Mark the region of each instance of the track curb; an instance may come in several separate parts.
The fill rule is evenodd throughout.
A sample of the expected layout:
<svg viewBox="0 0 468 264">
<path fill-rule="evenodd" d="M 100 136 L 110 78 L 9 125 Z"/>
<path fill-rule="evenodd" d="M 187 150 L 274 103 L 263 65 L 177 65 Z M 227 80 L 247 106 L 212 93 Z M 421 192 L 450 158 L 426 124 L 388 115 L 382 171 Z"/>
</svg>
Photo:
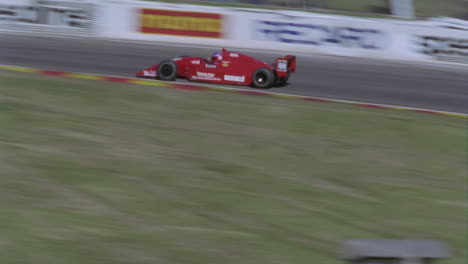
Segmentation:
<svg viewBox="0 0 468 264">
<path fill-rule="evenodd" d="M 122 83 L 126 83 L 147 86 L 154 86 L 175 89 L 198 91 L 213 91 L 249 95 L 264 96 L 313 102 L 334 103 L 345 104 L 368 108 L 406 111 L 452 117 L 468 119 L 468 114 L 427 109 L 390 105 L 370 103 L 344 100 L 318 97 L 304 96 L 271 92 L 250 90 L 237 88 L 229 88 L 206 85 L 180 83 L 176 82 L 166 82 L 154 80 L 120 77 L 116 76 L 102 75 L 83 73 L 78 73 L 54 71 L 16 66 L 0 65 L 0 69 L 19 72 L 23 72 L 54 76 L 66 77 L 78 79 L 83 79 Z"/>
</svg>

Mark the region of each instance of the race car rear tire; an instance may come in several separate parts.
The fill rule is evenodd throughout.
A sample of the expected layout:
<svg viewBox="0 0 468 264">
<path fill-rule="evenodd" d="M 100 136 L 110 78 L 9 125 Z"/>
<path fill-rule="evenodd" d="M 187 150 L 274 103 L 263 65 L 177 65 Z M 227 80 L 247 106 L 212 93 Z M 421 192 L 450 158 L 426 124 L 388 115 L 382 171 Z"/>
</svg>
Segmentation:
<svg viewBox="0 0 468 264">
<path fill-rule="evenodd" d="M 276 85 L 278 86 L 282 86 L 286 85 L 287 81 L 288 82 L 290 76 L 289 72 L 286 76 L 278 78 L 277 83 Z"/>
<path fill-rule="evenodd" d="M 160 63 L 158 67 L 158 78 L 161 80 L 168 81 L 174 81 L 177 75 L 177 66 L 173 61 L 169 60 L 165 60 Z"/>
<path fill-rule="evenodd" d="M 252 78 L 252 84 L 254 87 L 266 89 L 267 88 L 271 88 L 273 85 L 275 81 L 275 75 L 273 71 L 267 68 L 259 68 L 253 73 Z"/>
</svg>

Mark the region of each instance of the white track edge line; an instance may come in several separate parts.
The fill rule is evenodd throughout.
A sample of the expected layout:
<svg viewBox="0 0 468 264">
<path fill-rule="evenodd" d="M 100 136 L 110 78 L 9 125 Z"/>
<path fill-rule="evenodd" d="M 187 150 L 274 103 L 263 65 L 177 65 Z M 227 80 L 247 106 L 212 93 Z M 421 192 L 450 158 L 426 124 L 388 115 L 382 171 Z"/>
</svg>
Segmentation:
<svg viewBox="0 0 468 264">
<path fill-rule="evenodd" d="M 458 115 L 468 117 L 468 113 L 453 112 L 422 108 L 403 106 L 374 103 L 356 101 L 322 97 L 308 96 L 283 93 L 272 92 L 264 91 L 259 91 L 248 89 L 217 86 L 208 83 L 206 84 L 189 83 L 188 85 L 194 86 L 205 87 L 211 87 L 219 89 L 252 92 L 256 92 L 265 94 L 269 94 L 281 96 L 295 97 L 299 99 L 307 99 L 322 100 L 332 102 L 348 104 L 361 105 L 369 105 L 379 107 L 393 108 L 396 110 L 402 110 L 423 111 L 436 113 L 441 114 L 454 115 Z M 103 77 L 108 77 L 123 78 L 133 80 L 142 80 L 153 81 L 150 79 L 146 79 L 130 77 L 126 77 L 113 75 L 95 74 L 91 73 L 75 72 L 63 72 L 66 73 L 79 74 L 96 76 Z M 5 67 L 13 67 L 27 69 L 38 70 L 42 70 L 40 69 L 20 66 L 6 65 L 0 64 L 0 66 Z M 169 83 L 179 84 L 183 84 L 187 85 L 187 83 L 174 81 Z"/>
</svg>

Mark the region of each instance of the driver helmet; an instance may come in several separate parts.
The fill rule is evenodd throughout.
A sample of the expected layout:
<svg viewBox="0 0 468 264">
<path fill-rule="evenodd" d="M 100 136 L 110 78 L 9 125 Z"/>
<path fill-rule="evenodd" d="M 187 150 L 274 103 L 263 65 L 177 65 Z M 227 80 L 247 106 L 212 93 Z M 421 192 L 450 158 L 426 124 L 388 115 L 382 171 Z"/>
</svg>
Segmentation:
<svg viewBox="0 0 468 264">
<path fill-rule="evenodd" d="M 217 52 L 213 53 L 212 57 L 212 61 L 214 62 L 216 61 L 220 61 L 222 60 L 222 56 L 220 52 Z"/>
</svg>

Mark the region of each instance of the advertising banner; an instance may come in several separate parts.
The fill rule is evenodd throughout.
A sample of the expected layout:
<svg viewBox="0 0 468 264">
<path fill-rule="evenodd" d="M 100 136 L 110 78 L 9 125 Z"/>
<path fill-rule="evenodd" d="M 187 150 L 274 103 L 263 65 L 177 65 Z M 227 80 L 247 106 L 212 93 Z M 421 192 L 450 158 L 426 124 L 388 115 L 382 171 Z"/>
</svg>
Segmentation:
<svg viewBox="0 0 468 264">
<path fill-rule="evenodd" d="M 438 60 L 450 61 L 468 63 L 468 34 L 465 39 L 454 37 L 449 37 L 425 35 L 416 35 L 414 38 L 414 44 L 417 46 L 415 50 L 420 53 L 431 57 Z"/>
<path fill-rule="evenodd" d="M 348 24 L 347 26 L 345 20 L 341 25 L 332 20 L 323 21 L 311 19 L 303 20 L 295 22 L 276 20 L 251 20 L 252 38 L 255 40 L 284 43 L 301 45 L 355 49 L 376 50 L 386 49 L 390 43 L 390 35 L 378 27 L 371 24 L 366 25 Z"/>
<path fill-rule="evenodd" d="M 71 31 L 69 32 L 77 31 L 81 33 L 92 31 L 96 22 L 95 15 L 95 4 L 84 1 L 63 1 L 41 0 L 35 1 L 19 1 L 15 3 L 8 2 L 4 3 L 0 3 L 0 28 L 39 30 L 46 31 L 48 30 L 62 32 Z"/>
<path fill-rule="evenodd" d="M 215 13 L 168 10 L 156 9 L 149 9 L 145 8 L 140 10 L 140 20 L 141 24 L 140 29 L 140 33 L 192 37 L 215 38 L 223 38 L 223 15 Z"/>
</svg>

